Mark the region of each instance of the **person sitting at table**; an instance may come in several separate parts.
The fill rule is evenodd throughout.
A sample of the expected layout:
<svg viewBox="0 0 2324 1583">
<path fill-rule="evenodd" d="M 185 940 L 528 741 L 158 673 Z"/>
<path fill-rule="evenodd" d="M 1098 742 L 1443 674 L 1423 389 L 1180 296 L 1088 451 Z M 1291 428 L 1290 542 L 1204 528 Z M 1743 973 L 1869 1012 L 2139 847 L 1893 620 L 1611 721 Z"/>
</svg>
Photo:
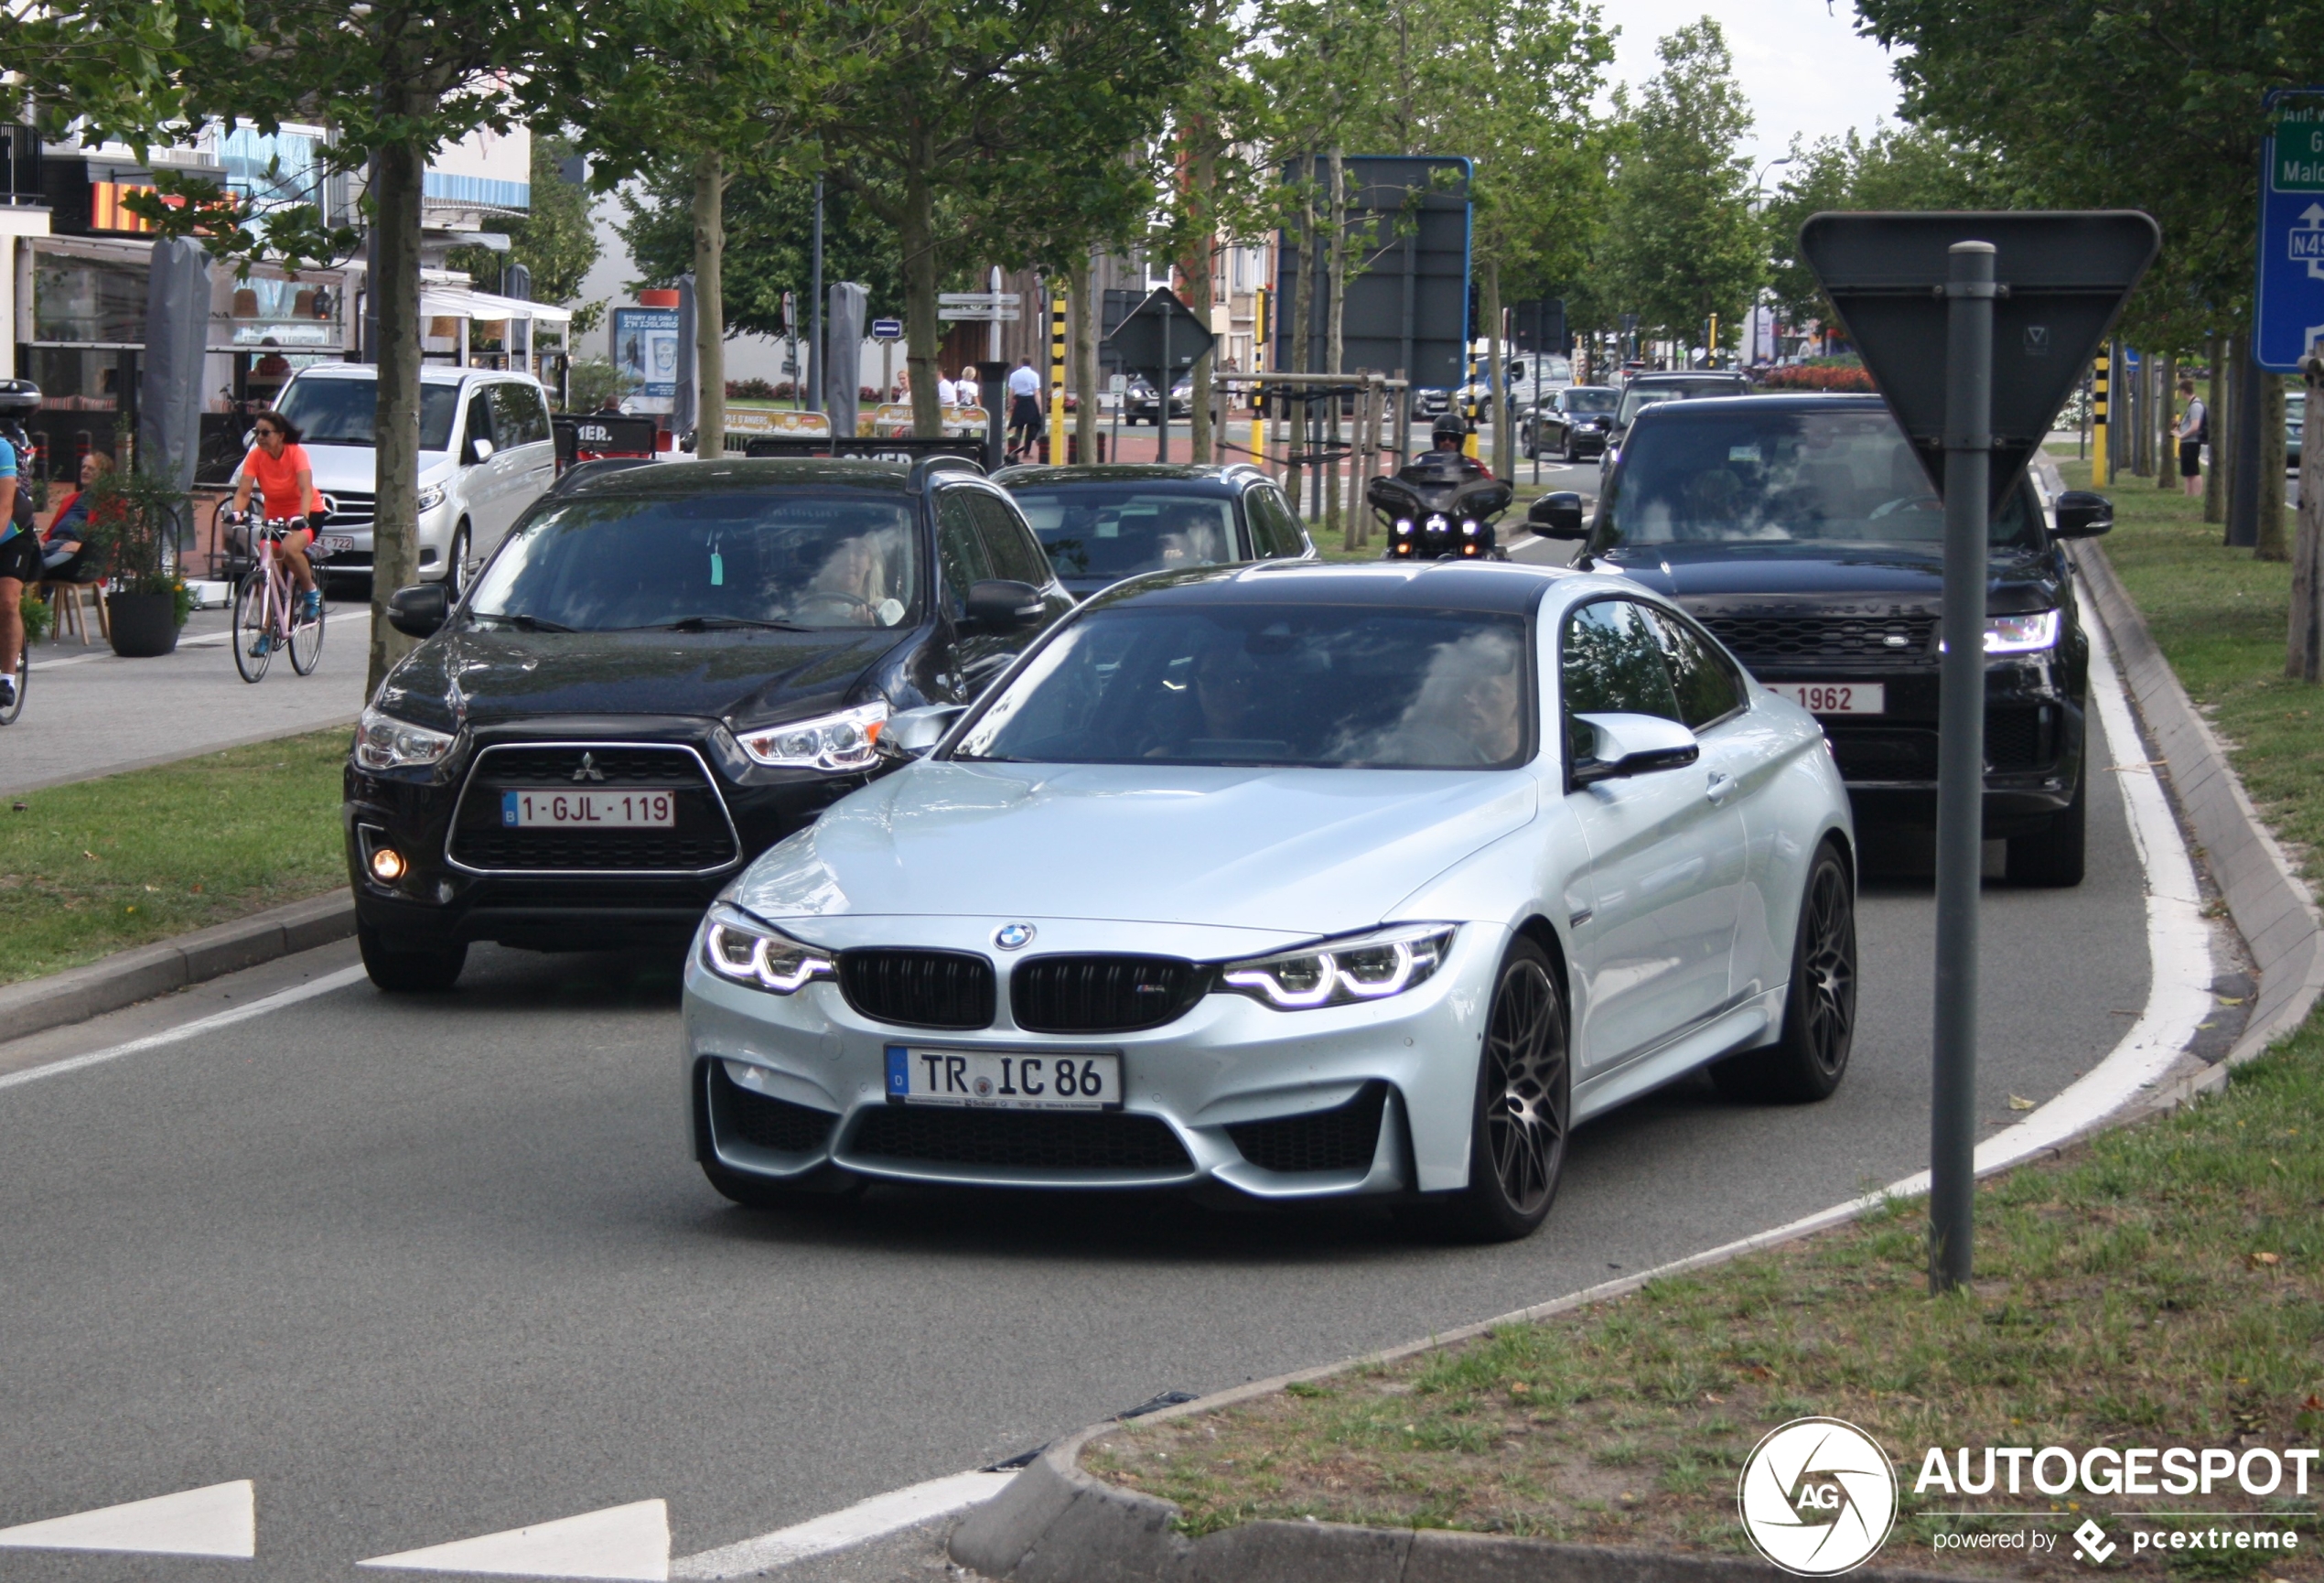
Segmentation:
<svg viewBox="0 0 2324 1583">
<path fill-rule="evenodd" d="M 43 580 L 74 584 L 94 581 L 98 568 L 94 564 L 90 524 L 91 501 L 89 491 L 104 473 L 115 466 L 110 454 L 91 450 L 81 458 L 78 488 L 62 501 L 42 541 Z"/>
</svg>

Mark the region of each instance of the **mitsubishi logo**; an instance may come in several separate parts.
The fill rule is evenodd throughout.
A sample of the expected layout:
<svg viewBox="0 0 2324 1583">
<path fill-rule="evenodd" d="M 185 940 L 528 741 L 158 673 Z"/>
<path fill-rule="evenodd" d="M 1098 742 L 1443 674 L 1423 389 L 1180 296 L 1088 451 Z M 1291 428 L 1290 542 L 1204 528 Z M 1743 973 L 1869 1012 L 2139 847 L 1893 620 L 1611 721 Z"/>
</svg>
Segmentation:
<svg viewBox="0 0 2324 1583">
<path fill-rule="evenodd" d="M 603 782 L 606 779 L 605 773 L 595 765 L 593 753 L 585 751 L 579 765 L 570 777 L 574 782 L 593 781 Z"/>
</svg>

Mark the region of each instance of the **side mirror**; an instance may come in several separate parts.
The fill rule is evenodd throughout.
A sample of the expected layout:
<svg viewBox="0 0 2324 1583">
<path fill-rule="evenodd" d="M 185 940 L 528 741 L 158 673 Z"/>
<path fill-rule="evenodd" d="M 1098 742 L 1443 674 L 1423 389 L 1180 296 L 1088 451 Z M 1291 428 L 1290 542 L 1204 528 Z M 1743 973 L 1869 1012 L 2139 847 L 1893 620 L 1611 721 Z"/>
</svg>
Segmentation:
<svg viewBox="0 0 2324 1583">
<path fill-rule="evenodd" d="M 906 757 L 920 758 L 935 748 L 967 705 L 936 705 L 903 711 L 890 716 L 880 735 L 879 745 L 885 750 Z"/>
<path fill-rule="evenodd" d="M 476 436 L 468 441 L 468 459 L 473 463 L 481 463 L 490 460 L 495 450 L 493 444 L 489 438 Z"/>
<path fill-rule="evenodd" d="M 1571 781 L 1576 788 L 1609 780 L 1682 768 L 1698 761 L 1701 748 L 1694 734 L 1682 724 L 1658 716 L 1627 713 L 1595 713 L 1572 716 L 1574 723 L 1590 733 L 1587 741 L 1576 730 Z"/>
<path fill-rule="evenodd" d="M 1561 540 L 1580 540 L 1588 537 L 1588 530 L 1584 522 L 1582 498 L 1577 492 L 1557 491 L 1542 496 L 1528 509 L 1527 523 L 1544 537 Z"/>
<path fill-rule="evenodd" d="M 975 582 L 968 590 L 963 615 L 967 622 L 988 631 L 1010 631 L 1037 622 L 1046 611 L 1040 590 L 1022 581 L 995 579 Z"/>
<path fill-rule="evenodd" d="M 388 599 L 388 613 L 391 625 L 404 634 L 420 639 L 430 637 L 442 628 L 449 617 L 451 601 L 447 588 L 440 583 L 421 583 L 399 588 Z"/>
<path fill-rule="evenodd" d="M 2059 495 L 2054 504 L 2055 519 L 2054 536 L 2060 539 L 2093 537 L 2107 533 L 2114 523 L 2112 502 L 2105 497 L 2091 491 L 2071 490 Z"/>
</svg>

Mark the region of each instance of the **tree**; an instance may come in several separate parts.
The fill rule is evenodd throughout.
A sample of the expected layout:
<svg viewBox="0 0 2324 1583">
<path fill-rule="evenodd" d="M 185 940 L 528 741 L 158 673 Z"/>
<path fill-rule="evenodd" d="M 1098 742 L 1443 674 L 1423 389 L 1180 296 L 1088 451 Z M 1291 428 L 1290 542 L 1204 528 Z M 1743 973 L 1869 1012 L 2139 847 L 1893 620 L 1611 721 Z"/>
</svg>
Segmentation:
<svg viewBox="0 0 2324 1583">
<path fill-rule="evenodd" d="M 570 140 L 559 135 L 535 135 L 531 145 L 531 207 L 526 216 L 503 222 L 511 242 L 508 261 L 522 264 L 530 272 L 532 300 L 561 306 L 572 303 L 599 253 L 587 193 L 581 185 L 565 179 L 563 167 L 576 150 Z M 491 289 L 502 264 L 501 256 L 479 246 L 452 250 L 447 262 Z M 586 333 L 600 321 L 606 304 L 595 301 L 576 308 L 572 327 L 574 333 Z"/>
<path fill-rule="evenodd" d="M 735 176 L 725 196 L 726 245 L 725 322 L 727 332 L 782 336 L 782 298 L 788 291 L 803 308 L 810 286 L 813 182 L 804 176 L 745 174 Z M 616 223 L 640 271 L 640 285 L 669 286 L 693 267 L 692 170 L 674 163 L 649 167 L 642 181 L 622 194 L 627 218 Z M 870 312 L 884 315 L 900 312 L 902 301 L 900 255 L 896 233 L 850 191 L 829 188 L 824 204 L 825 278 L 859 281 L 869 288 Z"/>
</svg>

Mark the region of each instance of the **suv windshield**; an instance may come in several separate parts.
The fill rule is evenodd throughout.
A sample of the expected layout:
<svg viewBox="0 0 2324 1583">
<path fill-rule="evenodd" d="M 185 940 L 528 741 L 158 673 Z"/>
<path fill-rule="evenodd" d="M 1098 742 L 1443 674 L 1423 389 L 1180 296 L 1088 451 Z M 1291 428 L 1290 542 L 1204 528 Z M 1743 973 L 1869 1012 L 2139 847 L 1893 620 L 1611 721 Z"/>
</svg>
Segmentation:
<svg viewBox="0 0 2324 1583">
<path fill-rule="evenodd" d="M 1241 560 L 1234 528 L 1234 507 L 1232 499 L 1121 485 L 1018 490 L 1011 491 L 1061 577 L 1125 577 L 1152 571 L 1178 569 Z"/>
<path fill-rule="evenodd" d="M 903 500 L 836 493 L 719 491 L 693 497 L 582 499 L 554 505 L 513 533 L 481 576 L 468 608 L 471 619 L 537 629 L 601 631 L 688 626 L 769 626 L 806 630 L 898 627 L 916 613 L 921 577 L 912 508 Z"/>
<path fill-rule="evenodd" d="M 1770 404 L 1759 410 L 1671 415 L 1633 431 L 1606 499 L 1593 547 L 1752 542 L 1807 542 L 1880 544 L 1940 543 L 1943 525 L 1942 507 L 1900 430 L 1885 410 L 1783 410 Z M 1995 544 L 2038 544 L 2020 489 L 1991 518 L 1989 539 Z"/>
<path fill-rule="evenodd" d="M 368 378 L 332 377 L 295 379 L 280 398 L 280 411 L 301 430 L 304 444 L 374 446 L 377 381 Z M 447 451 L 459 393 L 457 385 L 425 382 L 421 386 L 421 450 Z"/>
<path fill-rule="evenodd" d="M 1237 605 L 1215 608 L 1120 608 L 1092 612 L 1060 631 L 981 714 L 953 753 L 958 758 L 1060 763 L 1246 764 L 1393 769 L 1510 768 L 1530 756 L 1532 710 L 1524 619 L 1518 616 L 1307 605 Z"/>
<path fill-rule="evenodd" d="M 1614 425 L 1625 429 L 1646 406 L 1675 400 L 1740 395 L 1750 393 L 1748 382 L 1733 376 L 1631 382 L 1622 393 Z"/>
</svg>

